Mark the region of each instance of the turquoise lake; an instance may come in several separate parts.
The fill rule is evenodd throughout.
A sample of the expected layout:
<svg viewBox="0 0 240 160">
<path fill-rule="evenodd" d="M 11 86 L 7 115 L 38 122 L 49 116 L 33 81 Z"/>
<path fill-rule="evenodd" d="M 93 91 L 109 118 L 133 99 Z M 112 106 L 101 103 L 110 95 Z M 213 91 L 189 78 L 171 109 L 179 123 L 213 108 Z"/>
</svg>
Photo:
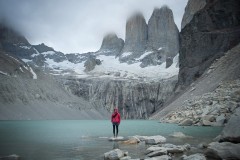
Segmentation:
<svg viewBox="0 0 240 160">
<path fill-rule="evenodd" d="M 103 154 L 115 148 L 119 148 L 123 150 L 127 150 L 132 158 L 140 158 L 144 157 L 144 152 L 146 148 L 145 144 L 141 143 L 137 145 L 125 145 L 115 142 L 108 141 L 108 138 L 112 136 L 112 123 L 108 120 L 50 120 L 46 121 L 0 121 L 0 157 L 15 154 L 21 156 L 22 160 L 79 160 L 103 159 Z M 138 120 L 122 120 L 122 121 L 119 127 L 119 136 L 127 137 L 137 135 L 148 136 L 157 135 L 161 135 L 167 138 L 167 143 L 180 144 L 190 143 L 193 146 L 197 146 L 198 144 L 203 142 L 208 143 L 220 133 L 222 129 L 221 127 L 199 127 L 195 126 L 183 127 L 173 124 L 158 123 L 158 121 Z M 169 136 L 175 132 L 181 132 L 194 138 L 186 139 L 173 138 Z"/>
</svg>

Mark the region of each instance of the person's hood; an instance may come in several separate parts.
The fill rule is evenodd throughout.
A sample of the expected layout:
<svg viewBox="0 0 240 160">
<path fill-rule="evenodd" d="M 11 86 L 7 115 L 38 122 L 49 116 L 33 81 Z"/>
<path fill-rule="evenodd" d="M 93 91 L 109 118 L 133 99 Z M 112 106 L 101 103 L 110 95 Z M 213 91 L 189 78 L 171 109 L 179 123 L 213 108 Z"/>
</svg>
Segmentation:
<svg viewBox="0 0 240 160">
<path fill-rule="evenodd" d="M 118 108 L 114 108 L 114 113 L 115 111 L 118 112 Z"/>
</svg>

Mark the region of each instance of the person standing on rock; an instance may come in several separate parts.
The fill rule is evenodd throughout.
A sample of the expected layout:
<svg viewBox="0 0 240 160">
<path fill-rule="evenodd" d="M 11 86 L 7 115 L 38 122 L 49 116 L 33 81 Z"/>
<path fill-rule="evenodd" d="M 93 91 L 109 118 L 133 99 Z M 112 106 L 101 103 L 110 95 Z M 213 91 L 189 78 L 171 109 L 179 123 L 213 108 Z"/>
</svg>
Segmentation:
<svg viewBox="0 0 240 160">
<path fill-rule="evenodd" d="M 119 114 L 117 107 L 116 109 L 115 107 L 114 112 L 111 117 L 111 121 L 113 125 L 113 133 L 115 139 L 118 135 L 118 127 L 120 123 L 121 119 L 120 112 Z M 115 133 L 115 129 L 116 127 L 116 131 Z"/>
</svg>

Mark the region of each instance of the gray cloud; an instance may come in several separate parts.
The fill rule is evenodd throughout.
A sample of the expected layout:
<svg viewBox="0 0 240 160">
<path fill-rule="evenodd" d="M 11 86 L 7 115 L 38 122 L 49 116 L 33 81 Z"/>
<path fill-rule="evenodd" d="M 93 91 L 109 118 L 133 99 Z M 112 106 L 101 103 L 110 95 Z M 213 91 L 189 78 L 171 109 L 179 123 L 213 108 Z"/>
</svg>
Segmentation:
<svg viewBox="0 0 240 160">
<path fill-rule="evenodd" d="M 163 5 L 168 5 L 173 11 L 176 25 L 180 28 L 181 21 L 187 1 L 188 0 L 111 0 L 0 0 L 0 19 L 5 19 L 12 26 L 26 36 L 30 43 L 35 44 L 44 43 L 52 47 L 57 50 L 67 53 L 77 52 L 80 53 L 91 51 L 95 51 L 99 49 L 104 35 L 109 32 L 115 32 L 120 37 L 124 39 L 125 37 L 125 27 L 126 19 L 132 14 L 137 11 L 142 12 L 147 22 L 150 17 L 155 6 L 160 8 Z"/>
</svg>

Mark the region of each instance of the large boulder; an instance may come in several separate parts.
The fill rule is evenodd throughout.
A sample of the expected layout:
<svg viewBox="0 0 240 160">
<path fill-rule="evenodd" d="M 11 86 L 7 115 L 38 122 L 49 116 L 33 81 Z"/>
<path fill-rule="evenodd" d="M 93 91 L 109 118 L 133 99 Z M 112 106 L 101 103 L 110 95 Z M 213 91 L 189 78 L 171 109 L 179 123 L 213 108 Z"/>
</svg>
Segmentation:
<svg viewBox="0 0 240 160">
<path fill-rule="evenodd" d="M 237 45 L 240 41 L 240 0 L 227 0 L 229 1 L 221 0 L 208 0 L 204 8 L 195 13 L 192 19 L 182 30 L 180 34 L 180 43 L 179 62 L 180 66 L 179 77 L 179 84 L 184 87 L 187 86 L 200 77 L 207 68 L 212 64 L 214 60 L 224 55 L 224 51 L 225 52 Z"/>
<path fill-rule="evenodd" d="M 240 119 L 240 108 L 238 107 L 235 112 L 234 115 L 233 113 L 227 124 L 224 128 L 222 132 L 222 139 L 223 141 L 227 141 L 235 143 L 240 143 L 240 129 L 239 125 Z"/>
<path fill-rule="evenodd" d="M 205 154 L 207 157 L 207 158 L 214 159 L 226 159 L 224 160 L 240 159 L 240 144 L 235 144 L 228 142 L 219 143 L 217 142 L 213 142 L 209 144 L 209 146 L 206 151 Z"/>
</svg>

